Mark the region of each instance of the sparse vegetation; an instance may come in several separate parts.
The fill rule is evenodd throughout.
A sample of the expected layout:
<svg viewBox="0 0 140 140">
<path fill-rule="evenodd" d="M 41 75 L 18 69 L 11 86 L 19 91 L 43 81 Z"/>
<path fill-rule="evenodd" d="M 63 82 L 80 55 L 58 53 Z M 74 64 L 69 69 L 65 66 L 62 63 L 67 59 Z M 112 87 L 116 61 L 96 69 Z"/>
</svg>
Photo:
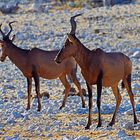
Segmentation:
<svg viewBox="0 0 140 140">
<path fill-rule="evenodd" d="M 97 121 L 98 123 L 96 101 L 96 87 L 93 88 L 93 99 L 92 122 L 91 129 L 87 131 L 84 130 L 87 120 L 88 106 L 88 98 L 85 96 L 86 105 L 85 109 L 81 108 L 81 101 L 79 96 L 69 96 L 66 107 L 60 111 L 58 108 L 61 104 L 63 99 L 62 97 L 62 93 L 64 89 L 61 83 L 57 80 L 50 81 L 40 78 L 41 85 L 41 93 L 46 91 L 49 92 L 50 98 L 44 97 L 41 99 L 42 103 L 42 111 L 38 113 L 36 110 L 37 106 L 37 102 L 36 98 L 33 98 L 31 111 L 25 111 L 27 102 L 26 80 L 18 69 L 7 59 L 4 64 L 0 62 L 0 139 L 27 139 L 31 140 L 38 139 L 69 139 L 71 140 L 83 138 L 100 140 L 109 139 L 140 139 L 140 123 L 134 126 L 133 123 L 131 106 L 127 92 L 120 90 L 121 94 L 123 98 L 119 110 L 117 114 L 116 123 L 113 127 L 106 128 L 112 116 L 115 105 L 115 99 L 110 89 L 103 89 L 101 109 L 103 125 L 99 130 L 96 129 Z M 139 33 L 140 25 L 140 4 L 116 5 L 112 7 L 87 8 L 83 7 L 73 8 L 65 5 L 54 5 L 55 1 L 51 1 L 45 5 L 46 7 L 46 11 L 36 12 L 29 10 L 31 9 L 34 1 L 22 0 L 23 4 L 19 4 L 20 9 L 16 13 L 10 14 L 4 14 L 0 13 L 0 22 L 6 28 L 2 28 L 5 33 L 8 30 L 7 23 L 15 20 L 19 22 L 13 26 L 14 33 L 16 36 L 14 43 L 24 49 L 27 49 L 35 47 L 47 50 L 59 49 L 63 46 L 67 34 L 70 30 L 69 18 L 75 14 L 84 12 L 81 18 L 76 19 L 78 24 L 76 33 L 78 38 L 80 38 L 81 42 L 91 50 L 97 48 L 102 48 L 103 50 L 108 52 L 113 51 L 113 52 L 120 51 L 124 53 L 130 57 L 133 63 L 132 82 L 132 87 L 134 94 L 136 105 L 136 113 L 140 121 L 140 31 Z M 79 68 L 78 70 L 78 80 L 80 81 L 82 88 L 86 89 L 85 82 L 82 77 Z M 33 96 L 35 95 L 35 91 L 33 88 Z M 29 3 L 24 3 L 24 1 Z"/>
</svg>

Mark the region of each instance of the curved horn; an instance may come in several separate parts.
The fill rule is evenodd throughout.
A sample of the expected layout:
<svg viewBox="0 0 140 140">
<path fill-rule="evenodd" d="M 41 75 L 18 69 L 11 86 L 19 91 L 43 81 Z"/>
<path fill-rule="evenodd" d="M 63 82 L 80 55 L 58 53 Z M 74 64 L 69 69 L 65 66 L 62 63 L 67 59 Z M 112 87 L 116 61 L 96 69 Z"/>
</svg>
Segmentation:
<svg viewBox="0 0 140 140">
<path fill-rule="evenodd" d="M 73 34 L 71 35 L 75 34 L 76 28 L 76 23 L 74 19 L 76 18 L 74 17 L 81 16 L 83 14 L 78 14 L 74 16 L 73 17 L 72 16 L 70 20 L 71 26 L 71 30 L 70 34 Z"/>
<path fill-rule="evenodd" d="M 13 21 L 9 23 L 10 30 L 7 34 L 6 36 L 8 36 L 8 38 L 11 33 L 13 29 L 11 25 L 13 23 L 18 21 Z"/>
<path fill-rule="evenodd" d="M 1 30 L 2 22 L 0 25 L 0 31 L 3 37 L 5 37 L 5 35 L 3 31 Z"/>
</svg>

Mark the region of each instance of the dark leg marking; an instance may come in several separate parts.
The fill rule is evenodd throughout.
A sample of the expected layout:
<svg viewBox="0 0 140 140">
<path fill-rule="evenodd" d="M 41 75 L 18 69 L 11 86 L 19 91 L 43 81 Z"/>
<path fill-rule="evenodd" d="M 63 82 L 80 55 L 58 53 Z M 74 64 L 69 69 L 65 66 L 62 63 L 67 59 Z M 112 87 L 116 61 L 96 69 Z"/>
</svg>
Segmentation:
<svg viewBox="0 0 140 140">
<path fill-rule="evenodd" d="M 31 94 L 32 84 L 32 78 L 27 78 L 27 84 L 28 90 L 27 88 L 28 92 L 28 101 L 26 110 L 29 110 L 30 108 L 30 106 L 31 102 L 30 104 L 31 100 L 30 102 L 31 98 Z"/>
<path fill-rule="evenodd" d="M 100 113 L 101 99 L 102 87 L 102 83 L 103 73 L 101 70 L 100 72 L 97 79 L 97 100 L 98 114 L 98 123 L 97 127 L 101 127 L 101 123 L 102 125 L 101 120 L 101 113 Z"/>
<path fill-rule="evenodd" d="M 90 85 L 86 82 L 87 87 L 88 91 L 89 103 L 89 111 L 88 118 L 88 122 L 85 128 L 85 129 L 89 129 L 91 124 L 91 116 L 93 103 L 92 98 L 92 85 Z"/>
<path fill-rule="evenodd" d="M 33 69 L 32 73 L 35 83 L 35 88 L 37 96 L 38 102 L 38 111 L 42 110 L 41 109 L 40 96 L 40 88 L 39 77 L 36 71 L 35 65 L 34 67 L 33 65 Z"/>
</svg>

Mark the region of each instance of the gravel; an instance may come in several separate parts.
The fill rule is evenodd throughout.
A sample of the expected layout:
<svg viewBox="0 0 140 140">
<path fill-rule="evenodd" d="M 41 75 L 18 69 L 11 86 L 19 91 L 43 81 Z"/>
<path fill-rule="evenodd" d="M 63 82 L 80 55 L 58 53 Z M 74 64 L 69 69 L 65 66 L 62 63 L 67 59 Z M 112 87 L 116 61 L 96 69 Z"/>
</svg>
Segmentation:
<svg viewBox="0 0 140 140">
<path fill-rule="evenodd" d="M 114 126 L 108 129 L 107 126 L 110 121 L 116 105 L 114 97 L 110 88 L 104 88 L 102 95 L 102 104 L 101 109 L 103 126 L 99 129 L 96 129 L 98 119 L 96 101 L 96 87 L 93 88 L 93 109 L 92 114 L 93 124 L 90 130 L 83 130 L 87 122 L 88 106 L 88 97 L 84 97 L 86 102 L 86 108 L 82 108 L 81 101 L 79 96 L 69 96 L 65 108 L 59 111 L 63 98 L 63 88 L 58 79 L 52 80 L 46 80 L 41 78 L 41 92 L 47 91 L 50 95 L 49 99 L 45 97 L 41 98 L 42 108 L 41 112 L 37 112 L 37 99 L 33 97 L 31 110 L 26 111 L 27 99 L 27 87 L 26 79 L 15 65 L 8 59 L 4 63 L 0 63 L 0 138 L 7 140 L 33 139 L 37 138 L 44 139 L 81 140 L 98 139 L 98 138 L 109 139 L 131 140 L 140 138 L 139 134 L 140 130 L 139 124 L 133 126 L 133 117 L 132 110 L 128 94 L 125 90 L 119 89 L 123 98 L 116 118 L 116 122 Z M 62 9 L 58 10 L 56 6 L 51 2 L 44 6 L 45 8 L 40 11 L 36 10 L 34 5 L 25 0 L 23 2 L 19 3 L 20 9 L 16 14 L 4 14 L 0 13 L 0 23 L 3 23 L 3 29 L 9 21 L 17 20 L 18 22 L 13 25 L 13 32 L 16 36 L 14 43 L 21 48 L 27 49 L 37 47 L 46 50 L 61 49 L 67 36 L 66 34 L 70 31 L 69 17 L 75 14 L 84 12 L 83 16 L 77 18 L 77 29 L 76 34 L 83 44 L 90 49 L 94 49 L 99 47 L 108 52 L 113 51 L 120 51 L 129 56 L 133 63 L 132 87 L 136 103 L 136 112 L 139 119 L 140 115 L 140 93 L 140 25 L 140 4 L 118 5 L 109 8 L 105 7 L 101 7 L 90 9 L 85 6 L 84 8 L 72 9 Z M 77 76 L 81 84 L 82 88 L 86 88 L 85 82 L 78 67 Z M 33 87 L 32 95 L 35 96 L 35 91 Z M 69 3 L 70 7 L 73 7 L 73 3 Z"/>
</svg>

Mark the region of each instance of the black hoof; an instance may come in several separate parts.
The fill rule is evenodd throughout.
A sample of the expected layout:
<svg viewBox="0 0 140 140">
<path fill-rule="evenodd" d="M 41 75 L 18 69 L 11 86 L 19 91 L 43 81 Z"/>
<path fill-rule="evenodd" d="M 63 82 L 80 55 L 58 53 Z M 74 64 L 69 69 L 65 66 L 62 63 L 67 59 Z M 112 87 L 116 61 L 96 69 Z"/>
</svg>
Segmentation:
<svg viewBox="0 0 140 140">
<path fill-rule="evenodd" d="M 85 130 L 90 129 L 90 125 L 92 124 L 87 124 L 85 128 Z"/>
<path fill-rule="evenodd" d="M 98 123 L 97 127 L 96 128 L 102 127 L 100 126 L 103 124 L 100 123 Z"/>
<path fill-rule="evenodd" d="M 30 107 L 27 107 L 26 110 L 30 110 Z"/>
<path fill-rule="evenodd" d="M 112 122 L 110 122 L 107 127 L 110 127 L 111 125 L 111 127 L 115 124 Z"/>
<path fill-rule="evenodd" d="M 84 102 L 82 105 L 82 108 L 85 108 L 86 106 Z"/>
<path fill-rule="evenodd" d="M 37 111 L 41 111 L 41 107 L 39 107 Z"/>
<path fill-rule="evenodd" d="M 134 120 L 134 124 L 137 124 L 139 122 L 136 118 L 136 120 Z"/>
<path fill-rule="evenodd" d="M 59 107 L 61 108 L 58 108 L 61 110 L 64 106 L 63 105 Z"/>
<path fill-rule="evenodd" d="M 87 130 L 91 127 L 89 126 L 87 126 L 86 125 L 85 130 Z"/>
<path fill-rule="evenodd" d="M 85 105 L 82 105 L 82 108 L 85 108 Z"/>
</svg>

